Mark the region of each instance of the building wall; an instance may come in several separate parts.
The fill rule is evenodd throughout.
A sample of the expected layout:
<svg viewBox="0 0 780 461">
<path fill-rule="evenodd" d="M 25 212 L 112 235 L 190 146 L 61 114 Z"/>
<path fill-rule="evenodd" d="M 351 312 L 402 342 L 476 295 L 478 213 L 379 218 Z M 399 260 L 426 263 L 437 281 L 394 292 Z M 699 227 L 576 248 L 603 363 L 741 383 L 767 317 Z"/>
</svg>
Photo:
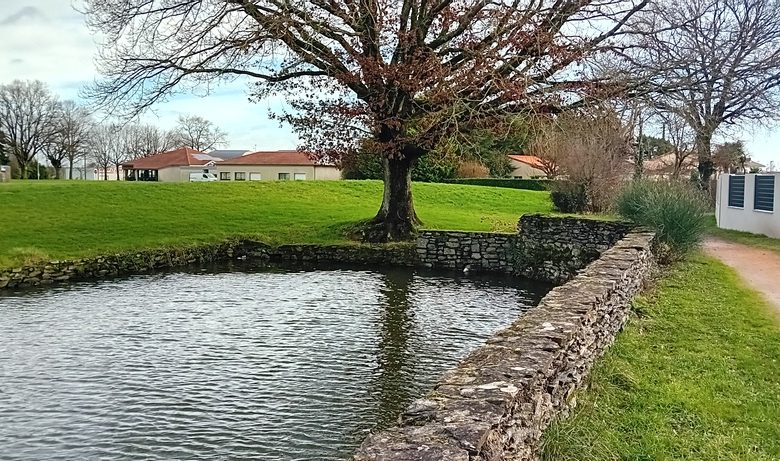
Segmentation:
<svg viewBox="0 0 780 461">
<path fill-rule="evenodd" d="M 341 180 L 341 170 L 333 166 L 316 166 L 315 169 L 315 179 L 320 180 Z"/>
<path fill-rule="evenodd" d="M 541 170 L 533 167 L 525 163 L 516 161 L 514 160 L 510 160 L 513 170 L 511 176 L 515 178 L 520 178 L 527 179 L 537 177 L 546 177 L 546 174 Z"/>
<path fill-rule="evenodd" d="M 780 238 L 780 173 L 767 173 L 775 176 L 774 212 L 754 210 L 755 174 L 745 175 L 745 185 L 744 208 L 737 208 L 728 206 L 728 187 L 730 175 L 723 174 L 718 177 L 716 200 L 716 219 L 719 228 L 728 229 L 766 235 L 775 238 Z"/>
<path fill-rule="evenodd" d="M 279 173 L 290 173 L 290 180 L 295 180 L 295 174 L 305 174 L 305 180 L 331 180 L 340 179 L 340 171 L 334 167 L 316 166 L 287 166 L 265 165 L 218 165 L 216 170 L 218 177 L 221 177 L 220 173 L 230 173 L 230 181 L 235 180 L 235 172 L 241 172 L 245 173 L 246 180 L 250 180 L 252 173 L 260 174 L 260 180 L 265 181 L 272 181 L 279 180 Z"/>
</svg>

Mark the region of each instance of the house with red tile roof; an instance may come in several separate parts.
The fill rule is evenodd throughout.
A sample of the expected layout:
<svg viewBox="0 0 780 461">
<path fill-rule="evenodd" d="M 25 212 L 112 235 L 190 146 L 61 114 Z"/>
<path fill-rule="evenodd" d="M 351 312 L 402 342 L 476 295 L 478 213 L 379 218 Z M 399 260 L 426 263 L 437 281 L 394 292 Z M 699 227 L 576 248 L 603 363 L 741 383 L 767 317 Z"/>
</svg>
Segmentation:
<svg viewBox="0 0 780 461">
<path fill-rule="evenodd" d="M 543 166 L 542 161 L 539 157 L 530 155 L 508 155 L 513 170 L 510 176 L 517 179 L 546 178 L 546 174 Z"/>
<path fill-rule="evenodd" d="M 234 181 L 251 180 L 328 180 L 341 179 L 340 171 L 335 165 L 310 159 L 306 154 L 293 150 L 249 152 L 239 156 L 213 155 L 185 147 L 127 162 L 122 165 L 125 174 L 125 180 L 138 181 L 181 182 L 208 180 Z"/>
<path fill-rule="evenodd" d="M 328 162 L 314 160 L 304 153 L 294 150 L 281 150 L 279 151 L 263 151 L 255 152 L 221 162 L 218 167 L 219 171 L 219 179 L 225 181 L 234 180 L 336 180 L 341 178 L 341 172 L 336 166 Z"/>
</svg>

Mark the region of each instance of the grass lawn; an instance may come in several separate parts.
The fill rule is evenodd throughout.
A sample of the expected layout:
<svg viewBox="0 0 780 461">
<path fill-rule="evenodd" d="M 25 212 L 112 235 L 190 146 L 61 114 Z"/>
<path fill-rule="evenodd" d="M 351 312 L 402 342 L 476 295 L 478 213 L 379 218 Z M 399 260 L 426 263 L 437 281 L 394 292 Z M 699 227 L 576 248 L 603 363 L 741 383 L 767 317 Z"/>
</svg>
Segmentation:
<svg viewBox="0 0 780 461">
<path fill-rule="evenodd" d="M 780 239 L 777 239 L 761 235 L 738 231 L 717 228 L 714 215 L 709 220 L 707 231 L 708 235 L 732 242 L 739 243 L 759 248 L 780 252 Z"/>
<path fill-rule="evenodd" d="M 591 388 L 579 394 L 579 404 L 570 418 L 555 423 L 545 435 L 543 459 L 548 461 L 589 460 L 780 460 L 780 333 L 765 302 L 758 294 L 744 286 L 732 270 L 716 260 L 699 254 L 688 261 L 680 263 L 665 275 L 657 287 L 637 302 L 637 315 L 595 368 L 591 377 Z"/>
<path fill-rule="evenodd" d="M 269 243 L 323 243 L 344 241 L 343 228 L 374 215 L 381 202 L 382 184 L 376 181 L 197 183 L 165 183 L 81 181 L 27 181 L 0 184 L 0 266 L 14 266 L 37 259 L 59 259 L 87 256 L 116 251 L 214 241 L 233 236 L 253 236 Z M 520 214 L 553 211 L 548 192 L 460 185 L 418 183 L 413 186 L 416 209 L 426 228 L 461 230 L 513 230 Z"/>
</svg>

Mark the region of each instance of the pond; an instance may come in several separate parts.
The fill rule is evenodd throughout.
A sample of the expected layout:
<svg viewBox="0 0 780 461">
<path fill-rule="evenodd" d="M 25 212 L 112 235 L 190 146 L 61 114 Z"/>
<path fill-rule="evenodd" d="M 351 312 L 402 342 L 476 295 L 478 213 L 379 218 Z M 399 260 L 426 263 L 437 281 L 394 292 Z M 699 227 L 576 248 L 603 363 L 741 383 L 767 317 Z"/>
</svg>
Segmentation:
<svg viewBox="0 0 780 461">
<path fill-rule="evenodd" d="M 0 443 L 2 459 L 190 459 L 347 460 L 369 431 L 393 425 L 401 411 L 414 399 L 426 394 L 441 374 L 540 299 L 550 287 L 509 278 L 467 277 L 402 269 L 377 270 L 267 269 L 242 266 L 132 277 L 0 296 Z"/>
</svg>

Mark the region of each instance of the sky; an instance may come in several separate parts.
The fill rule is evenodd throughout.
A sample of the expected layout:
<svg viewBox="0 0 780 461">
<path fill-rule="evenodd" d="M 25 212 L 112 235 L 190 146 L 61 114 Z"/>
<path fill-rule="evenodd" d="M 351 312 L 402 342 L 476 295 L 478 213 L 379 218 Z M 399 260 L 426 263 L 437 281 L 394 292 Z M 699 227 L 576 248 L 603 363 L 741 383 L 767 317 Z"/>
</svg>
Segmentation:
<svg viewBox="0 0 780 461">
<path fill-rule="evenodd" d="M 97 42 L 84 23 L 84 17 L 73 8 L 70 0 L 0 0 L 0 83 L 8 83 L 15 79 L 26 80 L 42 80 L 59 98 L 79 101 L 79 89 L 99 77 L 94 62 L 98 48 Z M 152 112 L 143 115 L 141 121 L 167 129 L 173 128 L 179 115 L 200 115 L 213 122 L 228 134 L 228 143 L 224 148 L 255 150 L 291 149 L 297 147 L 298 139 L 288 126 L 280 127 L 279 122 L 269 119 L 269 108 L 278 110 L 282 107 L 279 101 L 253 103 L 248 101 L 249 86 L 245 81 L 225 84 L 206 96 L 192 95 L 180 95 L 155 106 Z"/>
<path fill-rule="evenodd" d="M 28 80 L 38 79 L 47 83 L 54 93 L 64 99 L 78 100 L 79 88 L 99 77 L 94 62 L 99 42 L 85 26 L 83 16 L 73 8 L 70 0 L 0 0 L 0 83 L 7 83 L 15 79 Z M 283 103 L 276 101 L 248 102 L 248 82 L 238 81 L 221 86 L 208 95 L 180 95 L 154 107 L 153 113 L 144 114 L 142 121 L 167 129 L 174 127 L 178 115 L 197 115 L 205 117 L 228 133 L 228 142 L 225 148 L 256 150 L 290 149 L 296 147 L 298 140 L 289 126 L 282 126 L 269 118 L 269 109 L 280 110 Z M 745 141 L 749 155 L 755 160 L 768 166 L 772 160 L 780 170 L 780 125 L 765 127 L 747 126 L 741 129 L 725 131 L 716 141 L 741 139 Z"/>
</svg>

